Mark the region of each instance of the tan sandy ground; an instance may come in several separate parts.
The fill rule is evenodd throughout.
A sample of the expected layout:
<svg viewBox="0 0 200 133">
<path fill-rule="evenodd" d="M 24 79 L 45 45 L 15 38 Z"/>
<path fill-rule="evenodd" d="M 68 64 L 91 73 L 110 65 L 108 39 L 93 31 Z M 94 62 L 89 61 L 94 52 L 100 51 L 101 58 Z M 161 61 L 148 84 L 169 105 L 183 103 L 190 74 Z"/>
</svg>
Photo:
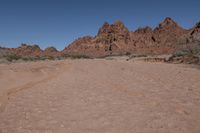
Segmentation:
<svg viewBox="0 0 200 133">
<path fill-rule="evenodd" d="M 3 64 L 0 65 L 0 102 L 1 106 L 0 119 L 0 133 L 200 133 L 200 70 L 189 66 L 181 65 L 158 63 L 150 63 L 138 61 L 112 60 L 96 59 L 94 60 L 72 60 L 47 62 L 18 63 L 9 65 Z"/>
</svg>

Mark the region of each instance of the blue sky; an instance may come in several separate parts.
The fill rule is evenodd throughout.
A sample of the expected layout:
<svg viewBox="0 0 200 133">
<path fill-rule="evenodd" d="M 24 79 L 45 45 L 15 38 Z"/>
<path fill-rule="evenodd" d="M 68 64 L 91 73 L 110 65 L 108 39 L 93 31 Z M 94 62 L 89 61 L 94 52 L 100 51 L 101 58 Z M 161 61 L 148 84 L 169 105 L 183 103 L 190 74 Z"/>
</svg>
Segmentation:
<svg viewBox="0 0 200 133">
<path fill-rule="evenodd" d="M 198 0 L 97 0 L 28 0 L 0 0 L 0 46 L 11 47 L 16 47 L 23 43 L 36 44 L 40 45 L 43 49 L 49 46 L 54 46 L 61 50 L 70 43 L 79 37 L 87 35 L 95 35 L 105 21 L 111 23 L 117 20 L 123 21 L 126 26 L 132 31 L 136 30 L 138 27 L 149 26 L 153 28 L 159 24 L 166 17 L 171 17 L 180 25 L 185 28 L 192 28 L 200 19 L 200 7 L 199 9 L 200 1 Z"/>
</svg>

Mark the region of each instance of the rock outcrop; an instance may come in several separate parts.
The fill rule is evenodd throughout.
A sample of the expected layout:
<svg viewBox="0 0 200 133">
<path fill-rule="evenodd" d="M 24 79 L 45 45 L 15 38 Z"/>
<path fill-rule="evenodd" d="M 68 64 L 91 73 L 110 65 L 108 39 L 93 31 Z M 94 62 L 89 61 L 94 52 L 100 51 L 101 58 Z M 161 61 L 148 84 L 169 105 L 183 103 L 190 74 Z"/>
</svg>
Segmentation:
<svg viewBox="0 0 200 133">
<path fill-rule="evenodd" d="M 10 54 L 11 53 L 9 49 L 8 48 L 0 47 L 0 58 L 4 57 L 5 56 Z"/>
<path fill-rule="evenodd" d="M 159 53 L 174 53 L 172 52 L 176 51 L 177 47 L 176 47 L 180 37 L 186 34 L 187 34 L 188 31 L 185 29 L 184 29 L 181 27 L 174 21 L 170 18 L 166 18 L 160 25 L 159 23 L 159 26 L 154 29 L 154 35 L 156 39 L 157 45 L 160 51 L 162 51 Z"/>
<path fill-rule="evenodd" d="M 64 53 L 82 54 L 96 57 L 117 54 L 134 53 L 145 54 L 169 54 L 173 53 L 178 50 L 186 48 L 186 44 L 192 39 L 194 43 L 194 41 L 198 41 L 200 36 L 199 31 L 200 24 L 198 23 L 195 28 L 188 30 L 184 29 L 180 26 L 173 20 L 171 18 L 167 18 L 162 22 L 154 29 L 152 29 L 149 27 L 140 28 L 133 32 L 129 31 L 124 25 L 121 21 L 117 21 L 112 24 L 107 23 L 106 21 L 103 25 L 99 30 L 95 37 L 88 36 L 80 38 L 65 48 Z"/>
<path fill-rule="evenodd" d="M 39 46 L 34 44 L 35 45 L 20 44 L 22 45 L 17 48 L 14 48 L 10 49 L 14 54 L 22 56 L 41 56 L 43 51 L 41 50 Z"/>
<path fill-rule="evenodd" d="M 42 54 L 44 56 L 56 57 L 61 55 L 59 51 L 54 47 L 49 47 L 45 49 Z"/>
<path fill-rule="evenodd" d="M 176 51 L 182 50 L 186 50 L 194 54 L 199 54 L 200 56 L 200 22 L 196 24 L 197 25 L 192 28 L 193 29 L 188 30 L 188 32 L 179 38 L 177 45 L 177 47 Z"/>
<path fill-rule="evenodd" d="M 121 21 L 117 21 L 113 23 L 115 24 L 108 24 L 107 22 L 103 24 L 103 25 L 99 30 L 97 36 L 93 37 L 89 36 L 83 37 L 76 40 L 71 44 L 67 47 L 65 48 L 64 52 L 72 53 L 77 54 L 85 54 L 87 55 L 96 57 L 97 56 L 103 56 L 121 52 L 123 52 L 127 51 L 128 46 L 130 42 L 130 33 L 128 30 Z"/>
</svg>

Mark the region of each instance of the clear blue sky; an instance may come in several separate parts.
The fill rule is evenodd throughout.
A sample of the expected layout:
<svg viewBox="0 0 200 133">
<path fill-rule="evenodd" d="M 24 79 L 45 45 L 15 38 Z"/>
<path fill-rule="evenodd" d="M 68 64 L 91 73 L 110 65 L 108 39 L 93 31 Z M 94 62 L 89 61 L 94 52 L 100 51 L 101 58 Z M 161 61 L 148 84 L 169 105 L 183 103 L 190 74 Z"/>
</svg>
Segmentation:
<svg viewBox="0 0 200 133">
<path fill-rule="evenodd" d="M 156 26 L 166 17 L 171 17 L 184 28 L 189 28 L 195 25 L 200 19 L 200 0 L 97 0 L 29 0 L 0 0 L 0 46 L 11 47 L 17 47 L 22 43 L 37 44 L 44 48 L 52 45 L 61 50 L 68 44 L 77 38 L 86 35 L 95 35 L 105 21 L 111 23 L 116 20 L 120 20 L 132 31 L 140 27 L 148 25 L 154 28 Z"/>
</svg>

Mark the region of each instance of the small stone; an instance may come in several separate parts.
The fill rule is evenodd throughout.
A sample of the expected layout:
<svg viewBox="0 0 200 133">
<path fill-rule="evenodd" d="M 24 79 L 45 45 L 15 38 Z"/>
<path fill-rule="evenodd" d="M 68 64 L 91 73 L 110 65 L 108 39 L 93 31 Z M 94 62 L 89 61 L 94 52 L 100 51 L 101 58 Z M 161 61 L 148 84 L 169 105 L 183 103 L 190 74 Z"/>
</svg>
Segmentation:
<svg viewBox="0 0 200 133">
<path fill-rule="evenodd" d="M 60 127 L 64 128 L 65 127 L 62 123 L 60 126 Z"/>
</svg>

